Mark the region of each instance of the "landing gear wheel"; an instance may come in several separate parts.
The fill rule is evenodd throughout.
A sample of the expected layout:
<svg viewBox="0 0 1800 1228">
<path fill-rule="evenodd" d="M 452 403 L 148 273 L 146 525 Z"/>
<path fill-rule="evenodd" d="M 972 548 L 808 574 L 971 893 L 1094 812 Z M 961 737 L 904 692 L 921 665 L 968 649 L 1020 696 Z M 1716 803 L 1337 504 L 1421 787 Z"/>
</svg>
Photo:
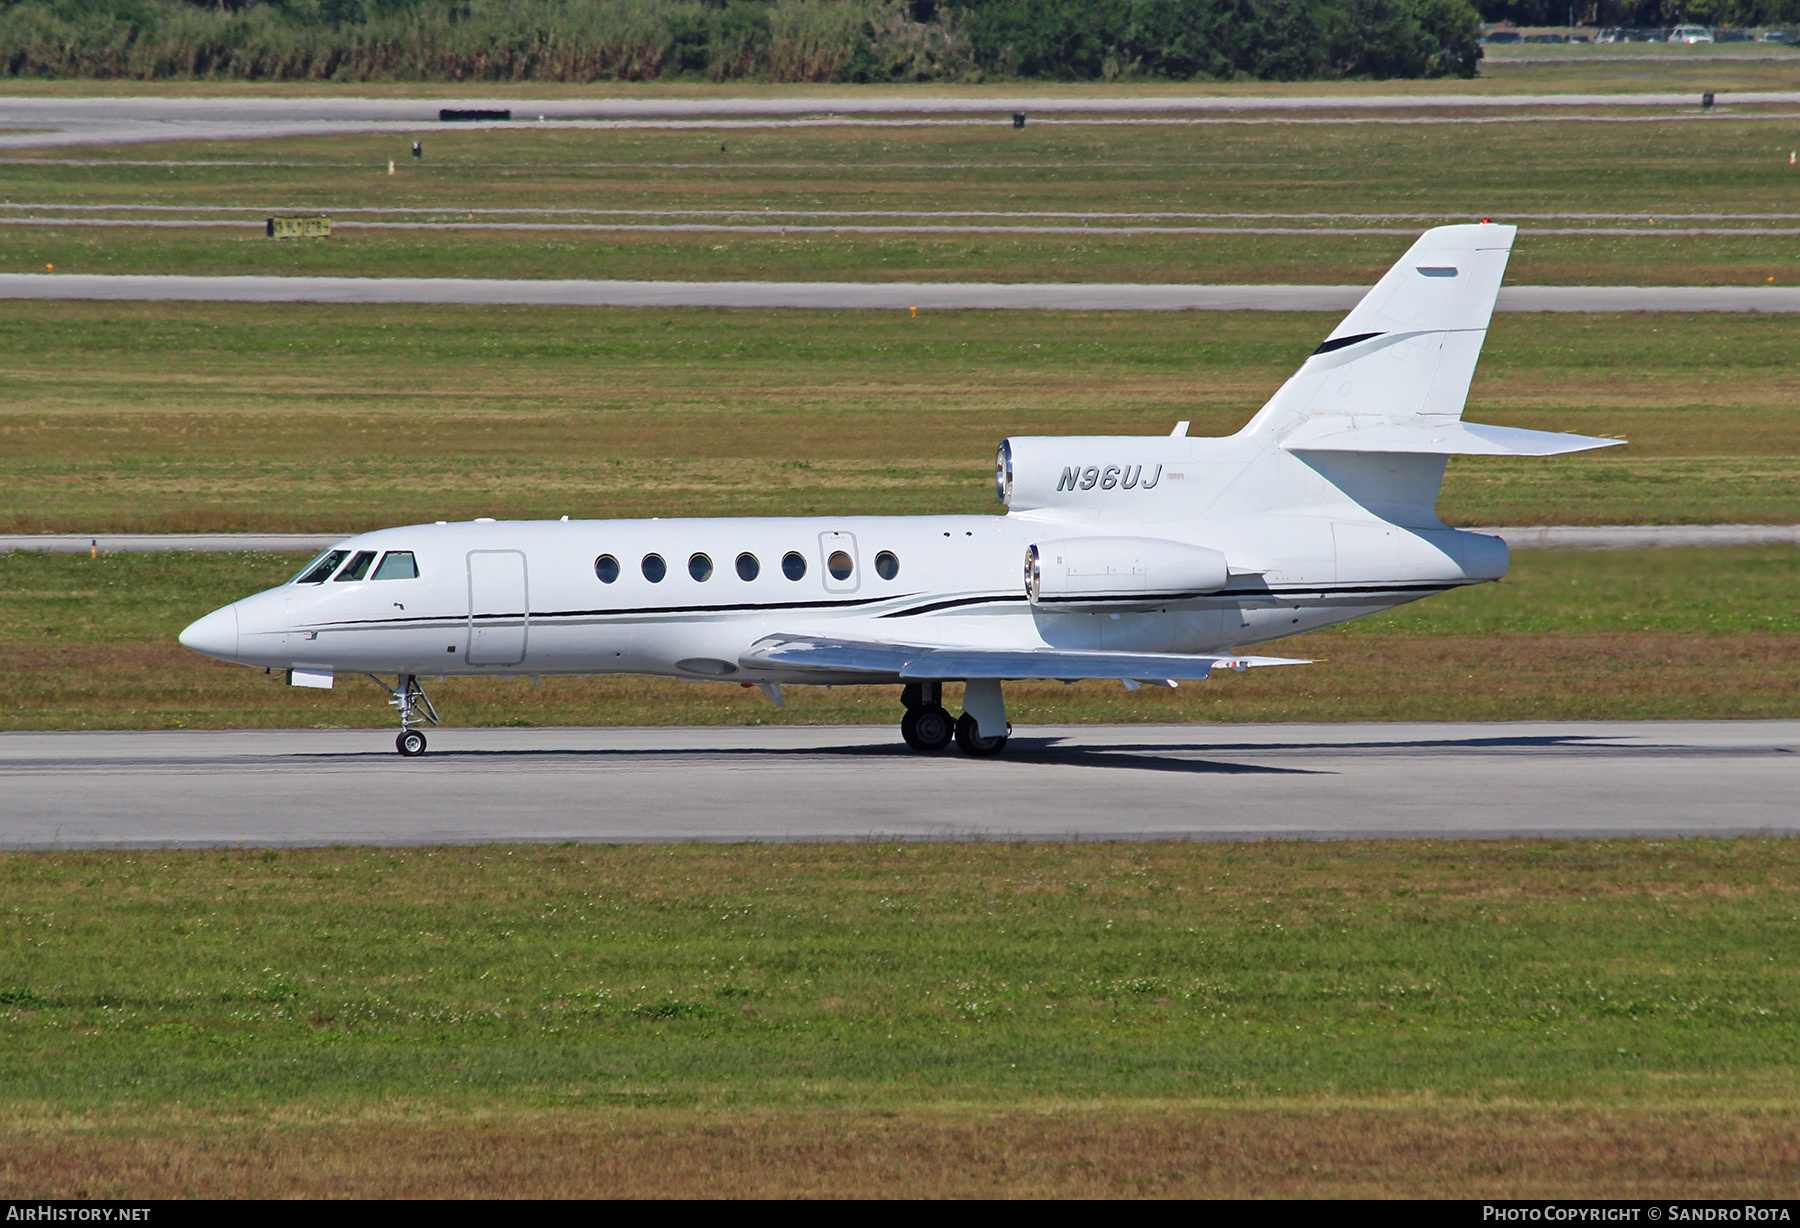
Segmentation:
<svg viewBox="0 0 1800 1228">
<path fill-rule="evenodd" d="M 984 738 L 979 734 L 977 721 L 972 715 L 965 713 L 956 720 L 955 737 L 960 750 L 971 757 L 991 757 L 999 755 L 1004 749 L 1008 740 L 1006 735 Z"/>
<path fill-rule="evenodd" d="M 425 735 L 421 732 L 416 730 L 407 730 L 398 735 L 396 742 L 397 749 L 402 756 L 415 757 L 422 755 L 426 749 L 427 743 Z"/>
<path fill-rule="evenodd" d="M 922 751 L 938 751 L 944 749 L 955 735 L 955 726 L 947 711 L 937 706 L 908 708 L 901 722 L 902 737 L 911 748 Z"/>
</svg>

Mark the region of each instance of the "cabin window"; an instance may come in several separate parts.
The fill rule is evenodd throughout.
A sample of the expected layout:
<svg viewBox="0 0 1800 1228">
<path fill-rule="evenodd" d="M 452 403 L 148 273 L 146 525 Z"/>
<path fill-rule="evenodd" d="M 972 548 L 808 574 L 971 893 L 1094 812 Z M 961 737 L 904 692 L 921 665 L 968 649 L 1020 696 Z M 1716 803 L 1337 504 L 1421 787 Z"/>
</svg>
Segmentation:
<svg viewBox="0 0 1800 1228">
<path fill-rule="evenodd" d="M 807 564 L 805 559 L 799 552 L 789 552 L 783 557 L 782 564 L 783 573 L 790 581 L 797 581 L 803 578 L 807 571 Z"/>
<path fill-rule="evenodd" d="M 644 556 L 641 565 L 641 571 L 645 578 L 653 583 L 659 583 L 665 578 L 667 571 L 667 566 L 665 561 L 660 555 L 652 553 Z"/>
<path fill-rule="evenodd" d="M 314 584 L 326 581 L 348 555 L 349 551 L 333 550 L 327 552 L 296 577 L 295 583 Z"/>
<path fill-rule="evenodd" d="M 335 577 L 338 582 L 350 581 L 359 581 L 364 578 L 376 556 L 376 552 L 357 552 L 348 565 Z"/>
<path fill-rule="evenodd" d="M 372 579 L 377 580 L 418 578 L 418 571 L 414 553 L 407 551 L 388 551 L 373 573 Z"/>
<path fill-rule="evenodd" d="M 853 562 L 849 552 L 838 550 L 830 553 L 827 560 L 828 571 L 835 580 L 842 581 L 846 580 L 851 576 L 853 569 Z"/>
<path fill-rule="evenodd" d="M 617 580 L 621 571 L 620 565 L 617 559 L 609 554 L 604 554 L 596 559 L 594 567 L 596 576 L 602 583 L 611 584 Z"/>
<path fill-rule="evenodd" d="M 899 563 L 896 555 L 890 551 L 879 552 L 874 561 L 875 568 L 881 579 L 891 581 L 897 577 L 899 569 Z"/>
<path fill-rule="evenodd" d="M 746 552 L 739 555 L 736 560 L 736 571 L 741 580 L 748 582 L 756 579 L 760 573 L 760 563 L 754 554 Z"/>
<path fill-rule="evenodd" d="M 690 576 L 697 582 L 703 582 L 711 578 L 714 568 L 710 557 L 703 553 L 694 553 L 688 561 L 688 568 Z"/>
</svg>

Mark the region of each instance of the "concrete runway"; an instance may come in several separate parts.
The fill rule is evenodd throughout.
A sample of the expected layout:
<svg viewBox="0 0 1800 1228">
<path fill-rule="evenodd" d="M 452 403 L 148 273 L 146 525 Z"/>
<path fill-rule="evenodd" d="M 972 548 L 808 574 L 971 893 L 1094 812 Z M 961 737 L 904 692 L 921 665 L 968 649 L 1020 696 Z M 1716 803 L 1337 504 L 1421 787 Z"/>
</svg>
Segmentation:
<svg viewBox="0 0 1800 1228">
<path fill-rule="evenodd" d="M 0 274 L 0 299 L 53 300 L 358 303 L 571 306 L 984 310 L 1190 310 L 1349 311 L 1368 290 L 1362 286 L 952 283 L 725 282 L 511 279 L 47 274 Z M 1730 287 L 1502 287 L 1496 310 L 1503 312 L 1800 312 L 1800 286 Z"/>
<path fill-rule="evenodd" d="M 872 839 L 1260 839 L 1590 837 L 1800 834 L 1800 721 L 1021 727 L 1001 760 L 912 754 L 889 727 L 438 730 L 426 757 L 406 761 L 393 752 L 391 730 L 327 731 L 13 733 L 0 735 L 0 846 L 8 849 L 523 842 L 818 841 Z"/>
<path fill-rule="evenodd" d="M 412 133 L 439 130 L 438 109 L 510 109 L 516 126 L 540 120 L 550 126 L 648 124 L 724 127 L 750 124 L 835 123 L 909 116 L 912 122 L 1007 122 L 1015 111 L 1038 117 L 1148 118 L 1153 122 L 1260 112 L 1444 111 L 1465 114 L 1524 109 L 1564 112 L 1580 108 L 1698 108 L 1696 93 L 1508 95 L 1399 95 L 1352 97 L 1274 97 L 958 98 L 860 97 L 664 99 L 582 99 L 154 98 L 0 98 L 0 130 L 0 148 L 45 148 L 187 140 L 217 141 L 377 132 Z M 1718 93 L 1718 107 L 1800 104 L 1800 92 Z"/>
<path fill-rule="evenodd" d="M 1513 549 L 1633 549 L 1671 547 L 1800 544 L 1800 525 L 1723 524 L 1719 525 L 1506 526 L 1477 528 L 1472 531 L 1500 536 Z M 201 553 L 259 552 L 316 553 L 345 540 L 343 534 L 201 533 L 193 534 L 29 534 L 0 535 L 0 553 L 16 550 L 58 554 L 194 552 Z"/>
</svg>

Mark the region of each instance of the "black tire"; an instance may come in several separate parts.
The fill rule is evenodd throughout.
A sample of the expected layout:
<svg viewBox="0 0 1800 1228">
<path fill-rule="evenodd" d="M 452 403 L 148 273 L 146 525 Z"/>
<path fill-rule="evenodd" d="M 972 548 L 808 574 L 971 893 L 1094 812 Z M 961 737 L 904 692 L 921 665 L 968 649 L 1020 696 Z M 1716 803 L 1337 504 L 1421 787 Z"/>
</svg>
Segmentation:
<svg viewBox="0 0 1800 1228">
<path fill-rule="evenodd" d="M 425 736 L 422 732 L 415 730 L 407 730 L 398 735 L 396 741 L 396 748 L 403 757 L 416 757 L 421 755 L 426 751 L 427 741 Z"/>
<path fill-rule="evenodd" d="M 985 738 L 979 734 L 977 721 L 972 715 L 965 713 L 957 719 L 955 726 L 955 737 L 960 750 L 971 757 L 995 757 L 1004 750 L 1008 740 L 1007 735 Z"/>
<path fill-rule="evenodd" d="M 909 709 L 903 717 L 901 724 L 902 735 L 907 744 L 916 750 L 931 752 L 940 751 L 948 745 L 955 735 L 955 728 L 951 717 L 942 707 L 932 706 Z"/>
</svg>

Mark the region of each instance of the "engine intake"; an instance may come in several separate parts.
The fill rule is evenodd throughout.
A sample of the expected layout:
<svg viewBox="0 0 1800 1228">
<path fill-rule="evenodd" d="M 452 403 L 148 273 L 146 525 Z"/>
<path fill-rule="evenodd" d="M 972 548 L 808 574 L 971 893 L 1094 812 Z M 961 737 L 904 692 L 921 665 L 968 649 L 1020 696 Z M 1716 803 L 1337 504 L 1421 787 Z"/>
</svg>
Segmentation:
<svg viewBox="0 0 1800 1228">
<path fill-rule="evenodd" d="M 1030 602 L 1036 607 L 1066 609 L 1104 609 L 1147 608 L 1224 589 L 1229 582 L 1227 559 L 1218 550 L 1159 539 L 1128 537 L 1084 537 L 1036 543 L 1027 548 L 1024 564 L 1025 587 Z"/>
</svg>

